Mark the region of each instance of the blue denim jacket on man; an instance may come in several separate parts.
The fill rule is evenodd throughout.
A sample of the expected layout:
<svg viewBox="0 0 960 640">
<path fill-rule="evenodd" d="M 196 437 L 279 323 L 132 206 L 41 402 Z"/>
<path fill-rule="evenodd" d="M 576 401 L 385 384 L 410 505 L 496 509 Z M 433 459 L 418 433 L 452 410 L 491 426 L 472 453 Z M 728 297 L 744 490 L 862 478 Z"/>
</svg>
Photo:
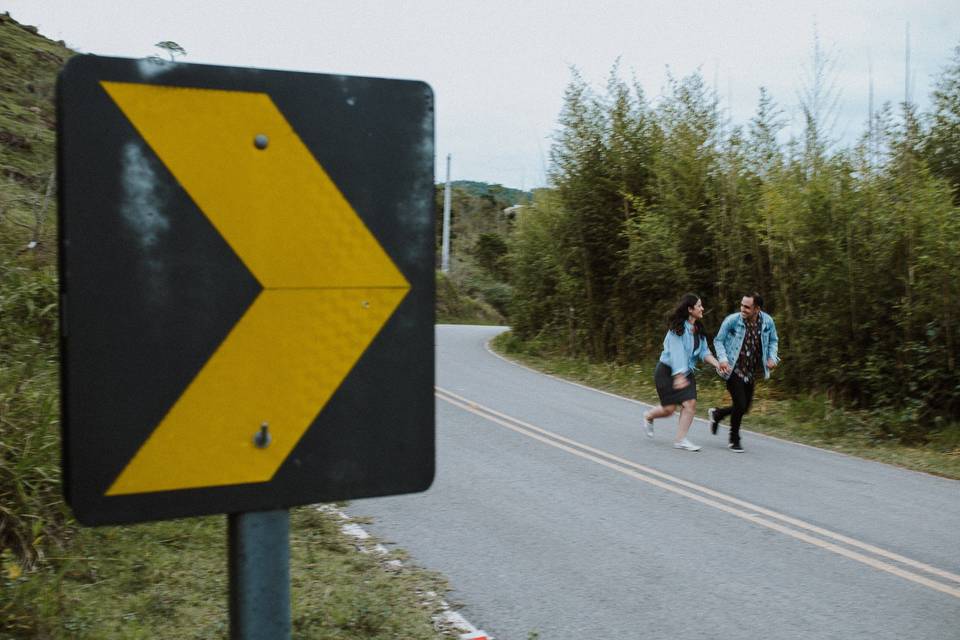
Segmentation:
<svg viewBox="0 0 960 640">
<path fill-rule="evenodd" d="M 717 358 L 721 363 L 727 361 L 733 368 L 736 364 L 746 332 L 746 325 L 741 313 L 732 313 L 725 318 L 714 340 L 714 347 L 717 354 Z M 775 363 L 779 363 L 778 350 L 778 337 L 773 317 L 761 310 L 758 319 L 761 323 L 761 338 L 762 356 L 761 360 L 766 380 L 770 377 L 767 361 L 772 359 Z M 727 378 L 732 374 L 728 374 L 723 377 Z"/>
<path fill-rule="evenodd" d="M 711 353 L 707 344 L 706 335 L 700 335 L 699 346 L 695 349 L 695 337 L 693 331 L 693 325 L 687 321 L 683 335 L 679 336 L 672 331 L 668 331 L 664 340 L 662 352 L 659 361 L 671 367 L 671 375 L 683 374 L 689 370 L 696 370 L 695 366 L 698 360 L 705 360 Z"/>
</svg>

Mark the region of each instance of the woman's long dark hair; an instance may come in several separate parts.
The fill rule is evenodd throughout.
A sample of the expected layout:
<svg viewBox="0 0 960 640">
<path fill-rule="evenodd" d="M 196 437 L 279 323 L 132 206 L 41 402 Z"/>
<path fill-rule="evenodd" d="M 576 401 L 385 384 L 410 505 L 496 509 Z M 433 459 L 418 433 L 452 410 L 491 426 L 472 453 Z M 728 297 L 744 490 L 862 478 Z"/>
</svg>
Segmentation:
<svg viewBox="0 0 960 640">
<path fill-rule="evenodd" d="M 673 332 L 680 336 L 684 334 L 685 323 L 688 319 L 690 315 L 689 308 L 695 306 L 700 299 L 699 296 L 693 293 L 686 293 L 682 297 L 668 317 L 668 330 Z M 704 329 L 702 322 L 698 319 L 694 324 L 696 334 L 703 335 Z"/>
</svg>

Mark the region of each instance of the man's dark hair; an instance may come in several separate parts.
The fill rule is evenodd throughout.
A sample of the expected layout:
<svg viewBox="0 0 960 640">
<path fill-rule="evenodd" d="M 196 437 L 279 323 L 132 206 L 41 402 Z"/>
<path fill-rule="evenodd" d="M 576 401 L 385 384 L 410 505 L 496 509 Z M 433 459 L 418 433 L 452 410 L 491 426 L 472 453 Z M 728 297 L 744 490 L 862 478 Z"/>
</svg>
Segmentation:
<svg viewBox="0 0 960 640">
<path fill-rule="evenodd" d="M 758 292 L 751 293 L 747 293 L 742 297 L 749 297 L 753 299 L 754 305 L 761 309 L 765 308 L 764 307 L 764 303 L 762 295 Z"/>
</svg>

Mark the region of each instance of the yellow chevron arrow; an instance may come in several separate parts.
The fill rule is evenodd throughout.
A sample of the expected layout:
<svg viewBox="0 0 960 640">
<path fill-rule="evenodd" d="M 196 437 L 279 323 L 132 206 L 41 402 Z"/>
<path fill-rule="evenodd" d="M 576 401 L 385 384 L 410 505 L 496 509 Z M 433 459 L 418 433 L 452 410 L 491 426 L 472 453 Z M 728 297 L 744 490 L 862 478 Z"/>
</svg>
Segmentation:
<svg viewBox="0 0 960 640">
<path fill-rule="evenodd" d="M 263 287 L 262 291 L 107 491 L 107 496 L 269 481 L 410 289 L 406 280 L 266 94 L 101 81 L 102 86 Z M 266 421 L 273 441 L 267 448 L 256 448 L 252 437 Z M 267 136 L 268 145 L 261 150 L 253 142 L 257 135 Z"/>
</svg>

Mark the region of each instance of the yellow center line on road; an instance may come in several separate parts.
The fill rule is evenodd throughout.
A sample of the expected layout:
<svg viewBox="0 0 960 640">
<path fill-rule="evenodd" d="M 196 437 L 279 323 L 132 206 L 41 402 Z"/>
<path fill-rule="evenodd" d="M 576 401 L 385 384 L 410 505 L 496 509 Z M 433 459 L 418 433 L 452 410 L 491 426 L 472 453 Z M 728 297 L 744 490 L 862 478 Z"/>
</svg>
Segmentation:
<svg viewBox="0 0 960 640">
<path fill-rule="evenodd" d="M 435 395 L 440 399 L 513 431 L 652 485 L 712 507 L 722 511 L 880 570 L 960 599 L 960 588 L 940 582 L 808 534 L 761 517 L 765 516 L 899 563 L 960 584 L 960 575 L 955 574 L 828 530 L 714 490 L 616 456 L 504 414 L 439 387 L 435 387 Z"/>
</svg>

